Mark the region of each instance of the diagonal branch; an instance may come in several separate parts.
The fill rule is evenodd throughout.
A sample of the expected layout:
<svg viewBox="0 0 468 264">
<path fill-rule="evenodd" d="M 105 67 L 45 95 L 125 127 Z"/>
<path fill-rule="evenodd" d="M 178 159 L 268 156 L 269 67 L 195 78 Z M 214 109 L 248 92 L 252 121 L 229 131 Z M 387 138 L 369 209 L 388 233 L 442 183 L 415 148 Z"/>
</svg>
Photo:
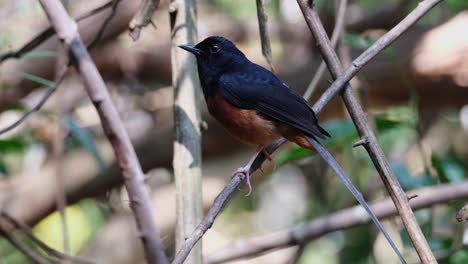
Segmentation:
<svg viewBox="0 0 468 264">
<path fill-rule="evenodd" d="M 154 13 L 158 7 L 160 1 L 158 0 L 143 0 L 137 12 L 130 22 L 129 25 L 129 34 L 131 38 L 135 41 L 138 40 L 142 28 L 147 26 L 148 24 L 152 22 L 151 19 Z"/>
<path fill-rule="evenodd" d="M 349 84 L 344 89 L 342 97 L 346 107 L 362 139 L 367 139 L 367 144 L 364 145 L 368 153 L 381 177 L 384 184 L 391 197 L 394 202 L 418 254 L 423 263 L 436 263 L 434 256 L 418 224 L 410 206 L 406 194 L 402 189 L 392 170 L 374 133 L 367 121 L 365 113 L 353 93 Z M 323 56 L 334 79 L 335 79 L 343 72 L 341 64 L 332 46 L 318 15 L 313 6 L 310 7 L 307 0 L 297 0 L 302 12 Z"/>
<path fill-rule="evenodd" d="M 35 37 L 19 49 L 15 51 L 8 52 L 0 55 L 0 64 L 6 60 L 14 58 L 18 59 L 24 56 L 24 55 L 38 47 L 39 45 L 54 35 L 55 33 L 54 29 L 51 26 L 40 33 Z M 102 5 L 95 8 L 77 17 L 76 20 L 77 22 L 86 19 L 99 13 L 105 10 L 110 7 L 113 7 L 115 0 L 110 0 L 112 1 L 107 2 Z"/>
<path fill-rule="evenodd" d="M 356 206 L 343 209 L 326 216 L 321 217 L 307 223 L 298 225 L 291 228 L 260 236 L 244 240 L 233 241 L 225 247 L 204 258 L 205 263 L 222 263 L 243 258 L 252 258 L 269 252 L 269 251 L 302 244 L 330 233 L 367 224 L 371 222 L 369 218 L 360 206 Z M 430 207 L 434 205 L 468 198 L 468 181 L 455 184 L 445 184 L 432 187 L 423 188 L 411 191 L 407 196 L 417 195 L 417 198 L 411 200 L 411 207 L 416 210 Z M 387 218 L 398 215 L 398 213 L 391 199 L 387 199 L 374 203 L 371 207 L 379 219 Z"/>
<path fill-rule="evenodd" d="M 40 2 L 49 19 L 61 41 L 71 52 L 76 67 L 83 80 L 85 88 L 100 117 L 104 131 L 112 146 L 124 178 L 124 183 L 127 189 L 131 207 L 136 219 L 138 230 L 140 234 L 148 263 L 167 263 L 160 237 L 159 232 L 153 219 L 148 191 L 145 189 L 143 173 L 134 149 L 117 111 L 112 102 L 104 82 L 78 33 L 76 24 L 69 16 L 59 0 L 41 0 Z"/>
<path fill-rule="evenodd" d="M 352 63 L 352 66 L 345 70 L 344 74 L 333 83 L 330 87 L 314 105 L 312 108 L 318 114 L 322 111 L 325 106 L 343 89 L 343 85 L 349 81 L 358 71 L 381 51 L 392 43 L 412 25 L 430 10 L 434 6 L 442 0 L 425 0 L 418 5 L 411 13 L 391 30 L 384 35 Z M 204 234 L 212 225 L 219 214 L 238 190 L 245 179 L 245 175 L 239 174 L 234 176 L 228 184 L 214 201 L 213 205 L 203 219 L 178 253 L 173 263 L 183 263 L 184 255 L 188 255 L 191 249 Z M 268 157 L 261 151 L 257 156 L 251 168 L 250 174 L 253 174 Z M 284 139 L 280 139 L 266 148 L 266 153 L 271 154 L 287 141 Z"/>
</svg>

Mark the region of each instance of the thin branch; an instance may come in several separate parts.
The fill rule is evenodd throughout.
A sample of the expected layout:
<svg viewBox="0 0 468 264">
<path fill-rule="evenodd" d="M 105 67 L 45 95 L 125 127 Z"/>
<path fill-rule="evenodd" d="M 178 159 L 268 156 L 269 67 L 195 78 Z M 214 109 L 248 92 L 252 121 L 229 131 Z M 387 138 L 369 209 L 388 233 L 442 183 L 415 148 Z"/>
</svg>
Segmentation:
<svg viewBox="0 0 468 264">
<path fill-rule="evenodd" d="M 318 101 L 314 105 L 313 109 L 317 112 L 323 108 L 337 95 L 342 92 L 346 83 L 353 77 L 372 59 L 384 49 L 394 42 L 399 37 L 436 5 L 443 0 L 424 0 L 418 4 L 418 6 L 399 23 L 380 38 L 352 62 L 350 66 L 343 71 L 343 72 L 322 95 Z"/>
<path fill-rule="evenodd" d="M 342 34 L 345 22 L 345 17 L 348 1 L 346 0 L 340 0 L 338 8 L 336 10 L 336 20 L 331 39 L 332 46 L 335 48 Z M 317 87 L 319 82 L 322 78 L 327 66 L 323 60 L 311 81 L 308 86 L 303 96 L 308 101 L 312 95 Z"/>
<path fill-rule="evenodd" d="M 44 95 L 34 107 L 24 113 L 20 118 L 10 125 L 2 129 L 0 129 L 0 135 L 5 133 L 17 127 L 18 126 L 28 118 L 28 116 L 35 112 L 39 111 L 42 107 L 60 86 L 60 85 L 63 81 L 69 68 L 69 63 L 67 66 L 62 68 L 61 72 L 60 72 L 55 76 L 57 76 L 53 86 L 48 88 Z"/>
<path fill-rule="evenodd" d="M 99 41 L 101 39 L 104 32 L 108 25 L 115 15 L 118 6 L 121 2 L 121 0 L 112 0 L 112 5 L 111 12 L 104 21 L 94 39 L 88 46 L 88 49 L 92 49 Z"/>
<path fill-rule="evenodd" d="M 67 63 L 63 63 L 62 67 L 60 67 L 56 74 L 56 79 L 53 86 L 49 88 L 43 96 L 34 107 L 27 111 L 16 121 L 10 125 L 0 130 L 0 135 L 5 133 L 13 129 L 18 126 L 23 122 L 33 113 L 39 111 L 42 107 L 56 91 L 60 86 L 66 75 L 71 64 L 69 61 L 67 55 Z M 112 11 L 106 19 L 100 28 L 95 38 L 88 47 L 88 49 L 92 49 L 102 36 L 102 34 L 112 18 L 114 17 L 116 9 L 121 0 L 113 0 L 84 14 L 77 18 L 77 21 L 87 18 L 100 12 L 108 8 L 112 3 Z M 8 58 L 21 58 L 25 54 L 35 48 L 40 44 L 39 39 L 44 41 L 55 33 L 52 27 L 51 27 L 38 36 L 44 35 L 42 34 L 48 35 L 46 38 L 42 37 L 36 37 L 33 41 L 29 43 L 24 46 L 19 50 L 10 54 L 15 54 Z M 52 30 L 52 33 L 48 33 L 49 30 Z M 3 56 L 2 55 L 2 60 L 0 60 L 0 64 L 3 60 Z"/>
<path fill-rule="evenodd" d="M 93 262 L 80 257 L 68 255 L 60 252 L 50 247 L 36 236 L 34 234 L 33 230 L 27 225 L 19 221 L 10 215 L 6 211 L 0 211 L 0 216 L 6 220 L 16 228 L 13 229 L 19 229 L 24 234 L 35 244 L 50 256 L 56 258 L 60 260 L 66 260 L 75 263 L 87 264 L 91 264 L 95 262 Z"/>
<path fill-rule="evenodd" d="M 139 39 L 140 33 L 142 28 L 147 26 L 148 24 L 153 23 L 151 19 L 154 13 L 157 9 L 159 5 L 160 0 L 143 0 L 137 12 L 130 22 L 129 25 L 129 36 L 135 41 Z"/>
<path fill-rule="evenodd" d="M 349 208 L 343 209 L 326 216 L 321 217 L 307 223 L 301 224 L 287 229 L 264 235 L 244 240 L 233 241 L 221 249 L 217 250 L 212 254 L 204 258 L 205 263 L 222 263 L 235 260 L 255 257 L 269 252 L 275 250 L 296 245 L 301 245 L 330 233 L 363 225 L 370 223 L 370 219 L 360 206 L 355 206 Z M 411 207 L 415 210 L 426 208 L 451 201 L 464 199 L 468 198 L 468 180 L 462 183 L 438 185 L 433 187 L 417 189 L 410 192 L 410 195 L 418 194 L 418 198 L 411 200 Z M 386 199 L 375 203 L 371 206 L 376 215 L 379 219 L 383 219 L 398 215 L 398 213 L 391 199 L 386 197 Z"/>
<path fill-rule="evenodd" d="M 418 5 L 410 14 L 391 30 L 377 41 L 372 47 L 379 43 L 370 54 L 365 51 L 362 55 L 358 57 L 360 67 L 355 70 L 351 67 L 344 72 L 352 71 L 352 73 L 338 78 L 326 92 L 322 95 L 321 99 L 314 104 L 313 109 L 315 113 L 319 114 L 323 109 L 341 90 L 343 85 L 348 81 L 366 64 L 379 52 L 389 45 L 412 25 L 415 23 L 435 5 L 442 0 L 425 0 Z M 188 239 L 176 256 L 173 263 L 182 263 L 184 256 L 188 255 L 191 249 L 203 235 L 212 225 L 215 219 L 236 192 L 245 179 L 245 175 L 235 175 L 218 196 L 210 209 L 196 229 Z M 268 157 L 261 151 L 256 158 L 250 172 L 252 175 Z M 283 137 L 266 148 L 266 153 L 271 154 L 283 144 L 287 141 Z"/>
<path fill-rule="evenodd" d="M 55 34 L 54 28 L 50 27 L 43 31 L 19 49 L 20 50 L 8 52 L 4 54 L 0 55 L 0 64 L 8 59 L 14 59 L 12 58 L 18 59 L 22 57 L 29 52 L 36 48 L 42 43 L 47 40 Z M 115 0 L 110 0 L 112 1 L 107 2 L 102 5 L 95 8 L 79 16 L 75 20 L 78 22 L 82 20 L 86 19 L 99 13 L 112 6 Z"/>
<path fill-rule="evenodd" d="M 133 146 L 116 109 L 113 104 L 101 75 L 99 73 L 78 33 L 76 24 L 68 15 L 66 11 L 58 0 L 39 0 L 50 21 L 64 45 L 71 51 L 76 67 L 83 80 L 85 88 L 100 117 L 104 131 L 112 146 L 124 178 L 124 183 L 127 189 L 131 207 L 135 216 L 138 230 L 141 237 L 146 256 L 148 263 L 166 263 L 167 261 L 160 238 L 159 231 L 156 226 L 152 213 L 149 196 L 144 184 L 144 176 Z"/>
<path fill-rule="evenodd" d="M 268 18 L 266 13 L 264 9 L 264 5 L 263 0 L 256 0 L 257 15 L 261 42 L 262 53 L 270 67 L 274 73 L 274 69 L 272 59 L 272 55 L 270 39 L 269 32 L 267 26 Z"/>
<path fill-rule="evenodd" d="M 182 45 L 195 45 L 197 41 L 197 9 L 195 0 L 172 0 L 170 4 L 171 40 L 172 83 L 174 88 L 174 120 L 175 131 L 173 161 L 175 188 L 176 186 L 176 240 L 175 251 L 184 245 L 185 240 L 194 230 L 203 217 L 202 184 L 201 164 L 202 160 L 201 147 L 201 135 L 200 124 L 202 123 L 200 109 L 201 90 L 197 72 L 195 58 L 177 46 Z M 184 263 L 189 264 L 202 264 L 202 249 L 199 243 L 192 251 Z"/>
<path fill-rule="evenodd" d="M 48 259 L 44 256 L 35 251 L 31 248 L 20 241 L 8 231 L 5 227 L 0 224 L 0 236 L 4 237 L 8 242 L 20 251 L 26 256 L 31 259 L 35 263 L 44 264 L 57 263 Z"/>
<path fill-rule="evenodd" d="M 352 92 L 350 85 L 346 85 L 343 94 L 343 100 L 359 133 L 362 138 L 367 138 L 369 142 L 365 147 L 376 168 L 399 213 L 422 263 L 436 263 L 434 256 L 418 224 L 409 204 L 407 197 L 400 185 L 393 172 L 373 131 L 368 124 L 365 113 Z M 338 78 L 343 72 L 340 61 L 332 47 L 318 15 L 312 5 L 310 7 L 307 0 L 297 0 L 302 12 L 313 35 L 334 79 Z"/>
</svg>

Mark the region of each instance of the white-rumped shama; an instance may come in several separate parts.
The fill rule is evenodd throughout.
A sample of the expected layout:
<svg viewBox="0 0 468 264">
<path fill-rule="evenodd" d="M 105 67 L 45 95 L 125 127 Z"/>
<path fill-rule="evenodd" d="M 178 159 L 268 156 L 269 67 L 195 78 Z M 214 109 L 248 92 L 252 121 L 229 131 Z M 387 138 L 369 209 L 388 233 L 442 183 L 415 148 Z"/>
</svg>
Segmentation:
<svg viewBox="0 0 468 264">
<path fill-rule="evenodd" d="M 220 122 L 229 133 L 244 143 L 257 146 L 260 153 L 264 148 L 276 140 L 282 137 L 305 148 L 315 150 L 324 159 L 340 178 L 358 201 L 362 205 L 378 228 L 384 235 L 400 259 L 402 263 L 406 263 L 396 246 L 366 202 L 335 160 L 316 138 L 330 137 L 329 133 L 319 126 L 314 112 L 305 99 L 285 84 L 270 71 L 252 62 L 230 41 L 223 37 L 213 36 L 207 38 L 195 46 L 181 45 L 180 48 L 190 52 L 196 56 L 199 77 L 209 112 L 216 120 Z M 245 174 L 250 194 L 250 169 L 256 155 L 246 165 L 237 171 Z"/>
</svg>

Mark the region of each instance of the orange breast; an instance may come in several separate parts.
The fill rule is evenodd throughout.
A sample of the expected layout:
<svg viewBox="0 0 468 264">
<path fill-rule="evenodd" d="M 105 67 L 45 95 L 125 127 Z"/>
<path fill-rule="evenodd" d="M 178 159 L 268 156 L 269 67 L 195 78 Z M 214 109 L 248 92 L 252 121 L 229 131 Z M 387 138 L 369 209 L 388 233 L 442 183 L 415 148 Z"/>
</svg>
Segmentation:
<svg viewBox="0 0 468 264">
<path fill-rule="evenodd" d="M 213 117 L 222 124 L 225 129 L 232 135 L 244 143 L 249 144 L 264 146 L 269 144 L 281 137 L 276 125 L 276 123 L 265 118 L 256 111 L 247 109 L 240 109 L 229 103 L 218 92 L 208 103 L 208 110 Z"/>
</svg>

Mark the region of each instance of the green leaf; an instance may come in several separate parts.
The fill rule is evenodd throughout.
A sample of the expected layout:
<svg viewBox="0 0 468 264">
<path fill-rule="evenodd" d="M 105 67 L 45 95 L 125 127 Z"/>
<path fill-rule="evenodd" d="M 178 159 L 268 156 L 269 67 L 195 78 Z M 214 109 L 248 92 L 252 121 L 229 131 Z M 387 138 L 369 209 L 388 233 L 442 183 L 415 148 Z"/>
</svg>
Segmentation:
<svg viewBox="0 0 468 264">
<path fill-rule="evenodd" d="M 444 156 L 440 156 L 435 153 L 432 157 L 432 163 L 438 174 L 440 178 L 441 182 L 448 183 L 460 182 L 464 180 L 465 175 L 464 170 L 462 163 L 452 154 L 448 154 Z"/>
<path fill-rule="evenodd" d="M 106 165 L 97 147 L 93 137 L 91 135 L 87 130 L 81 127 L 70 117 L 66 116 L 64 120 L 65 125 L 70 131 L 73 137 L 77 139 L 81 146 L 87 150 L 88 152 L 92 154 L 101 170 L 104 170 L 106 167 Z"/>
<path fill-rule="evenodd" d="M 353 47 L 354 48 L 363 50 L 366 49 L 372 45 L 375 41 L 368 37 L 364 37 L 359 34 L 353 33 L 346 33 L 344 37 L 344 43 Z"/>
<path fill-rule="evenodd" d="M 3 158 L 0 152 L 0 174 L 8 175 L 8 171 L 5 163 L 4 162 Z"/>
<path fill-rule="evenodd" d="M 413 176 L 409 171 L 406 165 L 400 162 L 391 162 L 391 167 L 395 174 L 402 187 L 405 191 L 410 190 L 421 187 L 434 185 L 438 182 L 432 176 L 428 175 L 419 175 Z"/>
<path fill-rule="evenodd" d="M 454 264 L 464 264 L 468 263 L 468 250 L 464 249 L 466 250 L 461 250 L 457 252 L 451 256 L 449 258 L 449 262 L 447 263 Z"/>
<path fill-rule="evenodd" d="M 22 151 L 28 144 L 26 138 L 22 137 L 15 137 L 11 138 L 5 139 L 0 139 L 0 153 L 5 153 L 18 151 Z"/>
<path fill-rule="evenodd" d="M 33 81 L 45 86 L 52 87 L 56 86 L 55 85 L 55 82 L 49 80 L 39 76 L 32 74 L 26 73 L 22 73 L 21 76 L 25 79 Z"/>
<path fill-rule="evenodd" d="M 443 251 L 447 250 L 451 248 L 453 244 L 453 239 L 449 238 L 441 238 L 439 239 L 432 239 L 428 240 L 429 245 L 432 250 L 437 252 L 438 251 Z"/>
</svg>

